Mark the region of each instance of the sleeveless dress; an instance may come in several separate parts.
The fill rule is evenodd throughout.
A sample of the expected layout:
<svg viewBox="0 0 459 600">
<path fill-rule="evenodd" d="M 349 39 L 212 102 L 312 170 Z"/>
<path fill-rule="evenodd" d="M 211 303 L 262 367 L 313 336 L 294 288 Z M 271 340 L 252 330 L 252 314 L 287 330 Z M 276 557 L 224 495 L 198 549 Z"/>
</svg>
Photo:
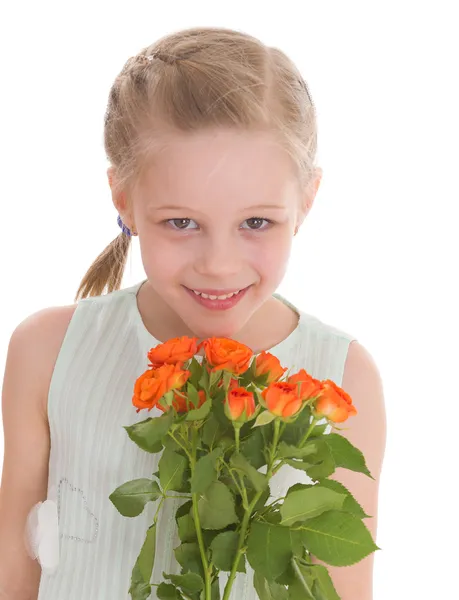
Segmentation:
<svg viewBox="0 0 459 600">
<path fill-rule="evenodd" d="M 158 503 L 148 502 L 142 514 L 133 518 L 122 517 L 108 497 L 121 484 L 137 478 L 150 478 L 157 469 L 160 454 L 145 453 L 131 441 L 123 427 L 160 414 L 157 409 L 137 412 L 131 401 L 134 381 L 148 368 L 147 351 L 159 343 L 144 326 L 137 304 L 137 293 L 144 281 L 135 285 L 106 295 L 80 300 L 68 327 L 54 369 L 49 389 L 48 412 L 51 444 L 49 465 L 48 498 L 57 503 L 60 557 L 57 569 L 52 574 L 43 570 L 40 581 L 38 600 L 130 600 L 129 589 L 132 570 Z M 349 346 L 355 338 L 298 309 L 280 295 L 274 295 L 300 314 L 297 328 L 285 339 L 269 350 L 293 373 L 303 368 L 316 379 L 332 379 L 340 387 Z M 163 504 L 157 526 L 156 558 L 151 581 L 156 584 L 163 580 L 162 573 L 180 573 L 173 550 L 180 542 L 173 517 L 182 500 L 169 499 Z M 282 497 L 293 483 L 308 481 L 306 473 L 284 465 L 271 481 L 271 496 Z M 247 562 L 247 574 L 237 573 L 230 600 L 257 600 L 253 584 L 253 571 Z M 229 575 L 222 572 L 220 581 L 221 591 Z M 151 599 L 157 598 L 153 585 Z"/>
</svg>

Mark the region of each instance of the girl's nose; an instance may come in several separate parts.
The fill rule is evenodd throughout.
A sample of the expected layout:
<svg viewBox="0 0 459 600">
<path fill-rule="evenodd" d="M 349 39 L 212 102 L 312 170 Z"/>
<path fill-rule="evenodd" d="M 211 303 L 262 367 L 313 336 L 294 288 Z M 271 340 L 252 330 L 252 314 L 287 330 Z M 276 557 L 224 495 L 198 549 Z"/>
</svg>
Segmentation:
<svg viewBox="0 0 459 600">
<path fill-rule="evenodd" d="M 227 277 L 240 272 L 242 263 L 240 250 L 235 242 L 227 237 L 217 234 L 213 239 L 208 238 L 201 246 L 198 253 L 194 258 L 194 265 L 195 271 L 201 275 L 214 278 L 219 277 Z"/>
</svg>

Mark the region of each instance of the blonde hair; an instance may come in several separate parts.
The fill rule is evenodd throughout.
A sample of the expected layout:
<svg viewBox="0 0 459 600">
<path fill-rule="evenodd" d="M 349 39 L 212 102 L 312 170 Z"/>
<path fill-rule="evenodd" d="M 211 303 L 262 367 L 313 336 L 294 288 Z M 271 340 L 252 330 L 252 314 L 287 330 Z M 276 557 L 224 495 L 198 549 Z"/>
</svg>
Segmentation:
<svg viewBox="0 0 459 600">
<path fill-rule="evenodd" d="M 133 192 L 151 158 L 169 132 L 192 133 L 203 129 L 221 126 L 247 130 L 273 132 L 294 161 L 301 185 L 305 185 L 313 179 L 317 146 L 317 126 L 315 109 L 306 84 L 294 63 L 279 49 L 266 46 L 259 39 L 232 29 L 203 27 L 187 29 L 167 35 L 129 59 L 115 80 L 110 91 L 104 126 L 104 144 L 107 157 L 116 173 L 113 191 Z M 95 260 L 81 281 L 76 299 L 101 295 L 105 289 L 109 293 L 120 288 L 130 246 L 131 238 L 121 232 Z"/>
</svg>

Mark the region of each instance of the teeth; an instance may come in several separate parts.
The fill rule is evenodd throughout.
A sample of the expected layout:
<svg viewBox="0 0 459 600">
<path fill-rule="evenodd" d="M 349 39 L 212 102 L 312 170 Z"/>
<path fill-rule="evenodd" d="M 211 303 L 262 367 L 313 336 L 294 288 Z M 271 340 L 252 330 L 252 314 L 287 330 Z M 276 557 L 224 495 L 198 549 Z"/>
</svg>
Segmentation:
<svg viewBox="0 0 459 600">
<path fill-rule="evenodd" d="M 215 299 L 223 300 L 228 299 L 237 294 L 241 290 L 237 290 L 236 292 L 225 295 L 219 296 L 214 295 L 210 295 L 193 290 L 193 292 L 197 295 L 201 296 L 202 298 L 206 299 L 217 300 Z"/>
</svg>

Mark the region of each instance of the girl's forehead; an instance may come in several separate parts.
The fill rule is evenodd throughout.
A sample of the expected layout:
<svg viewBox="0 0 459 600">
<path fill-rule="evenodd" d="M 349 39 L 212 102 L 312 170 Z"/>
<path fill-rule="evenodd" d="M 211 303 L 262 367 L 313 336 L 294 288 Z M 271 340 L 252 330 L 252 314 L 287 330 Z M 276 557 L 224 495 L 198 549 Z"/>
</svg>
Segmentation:
<svg viewBox="0 0 459 600">
<path fill-rule="evenodd" d="M 144 193 L 175 194 L 182 195 L 186 190 L 187 196 L 206 193 L 227 195 L 241 194 L 251 197 L 277 198 L 295 185 L 295 174 L 292 162 L 284 148 L 270 135 L 266 133 L 222 131 L 216 132 L 205 132 L 173 137 L 154 156 L 149 167 L 145 170 L 142 185 Z"/>
</svg>

